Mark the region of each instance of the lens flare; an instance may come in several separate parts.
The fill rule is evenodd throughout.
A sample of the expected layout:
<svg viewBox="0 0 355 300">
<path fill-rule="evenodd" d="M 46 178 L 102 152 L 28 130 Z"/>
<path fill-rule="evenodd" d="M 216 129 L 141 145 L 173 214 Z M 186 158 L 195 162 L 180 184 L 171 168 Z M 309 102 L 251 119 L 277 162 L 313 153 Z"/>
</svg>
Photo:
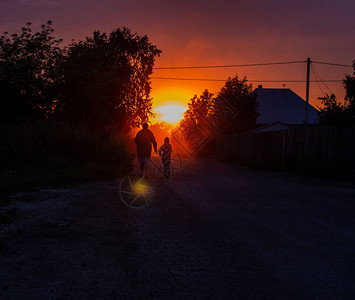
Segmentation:
<svg viewBox="0 0 355 300">
<path fill-rule="evenodd" d="M 139 195 L 143 195 L 145 192 L 146 187 L 147 187 L 145 183 L 141 181 L 140 181 L 136 183 L 132 186 L 132 190 L 134 194 Z"/>
</svg>

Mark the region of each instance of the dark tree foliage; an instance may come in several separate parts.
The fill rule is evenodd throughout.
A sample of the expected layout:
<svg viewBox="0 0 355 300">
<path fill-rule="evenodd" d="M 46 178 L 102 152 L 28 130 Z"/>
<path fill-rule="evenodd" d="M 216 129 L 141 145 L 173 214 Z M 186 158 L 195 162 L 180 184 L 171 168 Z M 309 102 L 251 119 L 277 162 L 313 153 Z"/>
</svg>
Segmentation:
<svg viewBox="0 0 355 300">
<path fill-rule="evenodd" d="M 346 107 L 337 100 L 335 95 L 333 94 L 329 95 L 327 94 L 323 97 L 319 97 L 318 99 L 321 100 L 322 105 L 323 103 L 323 108 L 320 109 L 319 116 L 319 123 L 322 125 L 347 125 L 348 121 L 349 121 L 346 112 Z"/>
<path fill-rule="evenodd" d="M 255 127 L 257 118 L 259 115 L 258 110 L 258 103 L 256 99 L 256 94 L 252 93 L 253 88 L 252 84 L 248 84 L 246 77 L 240 79 L 237 74 L 234 78 L 228 78 L 228 79 L 215 100 L 215 111 L 220 106 L 225 106 L 225 103 L 217 103 L 220 102 L 227 101 L 231 107 L 232 112 L 231 116 L 220 120 L 220 131 L 231 132 L 243 132 L 251 129 Z"/>
<path fill-rule="evenodd" d="M 252 85 L 247 83 L 247 78 L 239 79 L 237 75 L 233 78 L 228 78 L 224 86 L 219 92 L 217 97 L 212 97 L 214 95 L 205 90 L 200 97 L 196 95 L 188 102 L 188 108 L 184 115 L 184 118 L 180 124 L 182 126 L 189 121 L 191 121 L 202 126 L 212 126 L 220 132 L 224 133 L 233 132 L 243 132 L 251 129 L 255 127 L 257 118 L 259 114 L 257 110 L 258 106 L 256 96 L 252 91 Z"/>
<path fill-rule="evenodd" d="M 208 92 L 207 88 L 201 95 L 201 96 L 194 95 L 194 97 L 190 99 L 189 103 L 188 104 L 188 109 L 185 111 L 184 116 L 184 120 L 191 120 L 195 123 L 197 124 L 201 123 L 202 118 L 206 118 L 206 117 L 210 116 L 213 103 L 213 94 Z"/>
<path fill-rule="evenodd" d="M 343 84 L 346 91 L 345 101 L 348 103 L 346 103 L 350 114 L 355 117 L 355 59 L 353 62 L 353 70 L 354 68 L 353 76 L 347 75 L 343 81 Z"/>
<path fill-rule="evenodd" d="M 320 108 L 319 115 L 320 123 L 321 125 L 342 126 L 355 126 L 355 60 L 353 62 L 354 73 L 353 74 L 354 76 L 346 75 L 343 83 L 346 93 L 344 101 L 344 104 L 337 100 L 334 94 L 329 95 L 327 94 L 323 97 L 318 97 L 322 102 L 323 106 L 324 107 Z"/>
<path fill-rule="evenodd" d="M 150 80 L 155 60 L 160 55 L 161 51 L 151 44 L 146 36 L 141 37 L 126 28 L 117 29 L 108 34 L 95 31 L 92 37 L 87 37 L 85 41 L 74 42 L 63 48 L 58 47 L 63 40 L 56 40 L 53 36 L 52 24 L 50 20 L 46 25 L 42 25 L 40 32 L 32 33 L 31 23 L 27 23 L 19 35 L 5 33 L 0 39 L 0 124 L 17 124 L 24 121 L 33 121 L 51 118 L 83 124 L 98 129 L 110 127 L 116 130 L 129 129 L 146 121 L 152 116 L 151 110 L 152 104 L 150 96 Z"/>
<path fill-rule="evenodd" d="M 56 85 L 58 60 L 62 57 L 62 50 L 58 47 L 62 40 L 57 40 L 52 36 L 53 30 L 51 26 L 52 24 L 49 20 L 46 25 L 42 25 L 40 32 L 33 33 L 31 29 L 31 23 L 27 23 L 22 29 L 20 34 L 15 34 L 9 35 L 6 31 L 0 38 L 0 121 L 2 124 L 7 123 L 17 123 L 23 121 L 31 121 L 43 118 L 50 113 L 57 97 L 58 92 Z"/>
<path fill-rule="evenodd" d="M 150 96 L 151 90 L 149 76 L 151 75 L 156 57 L 162 52 L 149 42 L 147 36 L 140 37 L 136 34 L 132 34 L 130 30 L 126 28 L 113 30 L 109 35 L 95 31 L 92 37 L 87 37 L 85 41 L 75 42 L 69 45 L 67 51 L 67 56 L 63 65 L 62 74 L 62 93 L 58 108 L 65 117 L 73 122 L 83 122 L 95 128 L 110 125 L 118 129 L 127 129 L 138 126 L 152 115 L 151 110 L 152 104 Z"/>
</svg>

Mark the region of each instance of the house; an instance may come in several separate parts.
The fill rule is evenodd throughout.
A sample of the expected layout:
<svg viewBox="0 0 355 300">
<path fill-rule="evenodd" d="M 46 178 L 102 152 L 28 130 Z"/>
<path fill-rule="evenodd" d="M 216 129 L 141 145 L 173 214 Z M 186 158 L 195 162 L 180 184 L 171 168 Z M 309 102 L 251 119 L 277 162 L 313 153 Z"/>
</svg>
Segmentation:
<svg viewBox="0 0 355 300">
<path fill-rule="evenodd" d="M 252 133 L 252 134 L 256 133 L 267 132 L 282 131 L 287 130 L 288 132 L 290 128 L 296 126 L 301 126 L 297 124 L 297 125 L 286 124 L 278 121 L 270 124 L 266 124 L 258 127 L 254 129 L 247 132 L 248 134 Z"/>
<path fill-rule="evenodd" d="M 308 123 L 313 124 L 318 123 L 318 110 L 310 104 L 305 104 L 307 102 L 290 89 L 264 88 L 260 86 L 252 92 L 256 93 L 259 104 L 258 110 L 260 114 L 257 120 L 257 124 L 273 124 L 278 122 L 286 124 L 305 124 L 305 111 L 307 106 L 308 112 Z"/>
</svg>

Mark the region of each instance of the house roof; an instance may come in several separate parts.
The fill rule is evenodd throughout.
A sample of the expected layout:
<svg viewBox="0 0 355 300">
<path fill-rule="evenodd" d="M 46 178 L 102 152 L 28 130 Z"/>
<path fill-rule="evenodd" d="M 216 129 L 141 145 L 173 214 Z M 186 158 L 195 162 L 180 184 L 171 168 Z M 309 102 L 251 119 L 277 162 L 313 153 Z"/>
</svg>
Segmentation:
<svg viewBox="0 0 355 300">
<path fill-rule="evenodd" d="M 252 93 L 256 93 L 259 104 L 258 110 L 260 114 L 257 120 L 257 123 L 262 124 L 269 124 L 279 122 L 289 124 L 304 124 L 306 101 L 303 99 L 290 89 L 261 88 L 256 88 Z M 318 122 L 318 110 L 308 103 L 308 123 L 314 124 Z"/>
<path fill-rule="evenodd" d="M 252 133 L 267 132 L 274 131 L 289 130 L 289 128 L 293 125 L 283 123 L 281 122 L 274 122 L 276 123 L 267 124 L 251 130 L 245 133 Z"/>
</svg>

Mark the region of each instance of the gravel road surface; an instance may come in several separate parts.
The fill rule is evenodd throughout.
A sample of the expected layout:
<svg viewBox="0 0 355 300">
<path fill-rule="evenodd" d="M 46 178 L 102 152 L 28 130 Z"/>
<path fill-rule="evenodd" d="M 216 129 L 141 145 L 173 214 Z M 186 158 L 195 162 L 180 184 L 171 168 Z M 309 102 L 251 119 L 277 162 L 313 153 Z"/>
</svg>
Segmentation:
<svg viewBox="0 0 355 300">
<path fill-rule="evenodd" d="M 250 299 L 355 299 L 355 183 L 276 172 L 256 170 L 209 160 L 194 160 L 186 163 L 168 183 L 152 173 L 156 188 L 156 197 L 149 206 L 138 209 L 129 208 L 120 201 L 119 192 L 120 179 L 110 182 L 98 182 L 61 189 L 51 189 L 14 195 L 12 204 L 1 206 L 1 213 L 10 220 L 0 225 L 0 299 Z"/>
</svg>

